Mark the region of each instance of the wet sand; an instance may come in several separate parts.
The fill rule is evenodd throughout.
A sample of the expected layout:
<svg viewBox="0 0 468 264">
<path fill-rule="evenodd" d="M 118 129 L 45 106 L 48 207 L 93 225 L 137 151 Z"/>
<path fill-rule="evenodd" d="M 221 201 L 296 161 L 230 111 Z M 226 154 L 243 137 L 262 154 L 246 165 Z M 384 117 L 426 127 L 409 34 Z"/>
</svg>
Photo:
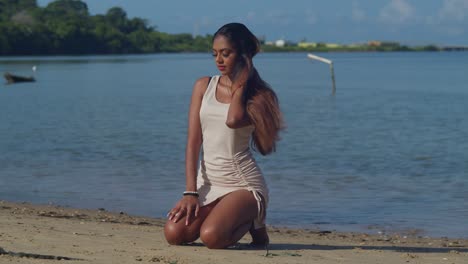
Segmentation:
<svg viewBox="0 0 468 264">
<path fill-rule="evenodd" d="M 468 263 L 468 239 L 431 238 L 408 234 L 372 235 L 362 233 L 342 232 L 323 230 L 293 229 L 269 227 L 271 243 L 269 250 L 246 248 L 250 238 L 247 234 L 239 244 L 229 249 L 219 250 L 209 250 L 199 241 L 191 245 L 183 246 L 171 246 L 166 243 L 162 231 L 165 220 L 127 215 L 123 212 L 112 213 L 102 209 L 92 210 L 69 208 L 47 205 L 34 205 L 26 203 L 15 203 L 0 201 L 0 263 L 68 263 L 73 264 L 96 263 L 100 264 L 131 263 L 167 263 L 176 264 L 209 263 L 319 263 L 323 264 L 334 263 L 384 263 Z"/>
</svg>

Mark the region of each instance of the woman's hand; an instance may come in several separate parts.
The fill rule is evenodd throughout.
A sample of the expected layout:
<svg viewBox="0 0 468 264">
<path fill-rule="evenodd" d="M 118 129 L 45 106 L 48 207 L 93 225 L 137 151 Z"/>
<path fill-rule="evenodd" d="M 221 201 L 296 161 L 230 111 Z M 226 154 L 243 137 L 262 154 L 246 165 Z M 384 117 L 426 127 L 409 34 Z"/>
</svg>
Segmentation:
<svg viewBox="0 0 468 264">
<path fill-rule="evenodd" d="M 171 209 L 167 215 L 169 219 L 170 220 L 176 223 L 182 218 L 186 215 L 186 218 L 185 225 L 189 225 L 191 223 L 192 217 L 194 218 L 198 216 L 199 209 L 200 207 L 199 202 L 197 197 L 189 195 L 186 195 L 175 205 L 173 209 Z"/>
<path fill-rule="evenodd" d="M 241 88 L 245 88 L 245 86 L 250 77 L 251 77 L 253 68 L 252 58 L 249 57 L 245 55 L 242 55 L 242 59 L 241 57 L 242 62 L 239 62 L 240 69 L 238 70 L 232 85 L 232 94 L 234 94 L 237 89 Z"/>
</svg>

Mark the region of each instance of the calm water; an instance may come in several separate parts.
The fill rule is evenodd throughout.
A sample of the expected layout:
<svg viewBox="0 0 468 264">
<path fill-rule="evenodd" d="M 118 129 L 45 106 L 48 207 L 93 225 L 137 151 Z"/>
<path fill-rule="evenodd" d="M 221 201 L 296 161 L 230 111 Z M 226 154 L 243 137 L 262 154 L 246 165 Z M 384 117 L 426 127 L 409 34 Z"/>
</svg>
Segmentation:
<svg viewBox="0 0 468 264">
<path fill-rule="evenodd" d="M 468 237 L 468 53 L 332 53 L 323 55 L 335 61 L 338 94 L 332 98 L 328 65 L 309 61 L 304 54 L 260 54 L 255 61 L 260 73 L 277 90 L 288 127 L 284 133 L 276 154 L 258 158 L 270 187 L 271 199 L 268 215 L 268 224 L 315 228 L 374 232 L 381 231 L 389 232 L 420 228 L 422 235 Z M 38 65 L 37 84 L 0 85 L 0 199 L 93 208 L 103 207 L 107 209 L 162 218 L 184 190 L 184 156 L 187 110 L 193 82 L 199 76 L 217 74 L 210 54 L 178 54 L 175 55 L 0 58 L 0 72 L 9 71 L 30 76 L 32 65 Z"/>
</svg>

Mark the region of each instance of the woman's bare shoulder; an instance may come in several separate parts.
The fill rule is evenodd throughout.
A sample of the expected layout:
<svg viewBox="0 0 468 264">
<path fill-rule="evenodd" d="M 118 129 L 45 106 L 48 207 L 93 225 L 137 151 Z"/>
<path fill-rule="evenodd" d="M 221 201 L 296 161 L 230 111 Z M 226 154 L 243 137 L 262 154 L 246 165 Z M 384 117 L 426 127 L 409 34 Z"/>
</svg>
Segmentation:
<svg viewBox="0 0 468 264">
<path fill-rule="evenodd" d="M 208 86 L 209 82 L 211 79 L 211 77 L 207 76 L 203 76 L 205 77 L 198 78 L 195 82 L 193 89 L 193 93 L 195 94 L 199 94 L 203 95 L 205 92 Z"/>
</svg>

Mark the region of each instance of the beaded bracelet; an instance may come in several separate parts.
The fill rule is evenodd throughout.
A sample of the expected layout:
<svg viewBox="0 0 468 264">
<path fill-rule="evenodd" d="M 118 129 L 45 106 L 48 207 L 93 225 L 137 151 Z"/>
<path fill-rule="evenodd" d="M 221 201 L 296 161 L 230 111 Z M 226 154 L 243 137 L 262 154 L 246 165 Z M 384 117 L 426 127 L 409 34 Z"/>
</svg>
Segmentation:
<svg viewBox="0 0 468 264">
<path fill-rule="evenodd" d="M 186 195 L 192 196 L 199 197 L 199 196 L 198 192 L 194 191 L 184 191 L 183 194 L 183 196 L 188 196 Z"/>
</svg>

